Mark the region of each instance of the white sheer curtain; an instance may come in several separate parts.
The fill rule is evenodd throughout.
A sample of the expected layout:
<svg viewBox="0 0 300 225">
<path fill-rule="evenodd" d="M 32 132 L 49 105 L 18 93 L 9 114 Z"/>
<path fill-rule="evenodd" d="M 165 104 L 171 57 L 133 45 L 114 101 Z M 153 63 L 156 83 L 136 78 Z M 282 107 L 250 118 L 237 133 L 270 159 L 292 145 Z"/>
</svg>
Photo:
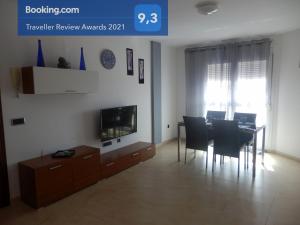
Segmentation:
<svg viewBox="0 0 300 225">
<path fill-rule="evenodd" d="M 266 121 L 266 108 L 269 98 L 270 79 L 269 70 L 270 47 L 271 41 L 269 39 L 264 40 L 230 44 L 204 48 L 186 49 L 186 95 L 187 115 L 200 116 L 205 116 L 207 110 L 222 110 L 227 111 L 227 118 L 231 119 L 234 112 L 248 112 L 257 114 L 257 124 L 264 124 Z"/>
</svg>

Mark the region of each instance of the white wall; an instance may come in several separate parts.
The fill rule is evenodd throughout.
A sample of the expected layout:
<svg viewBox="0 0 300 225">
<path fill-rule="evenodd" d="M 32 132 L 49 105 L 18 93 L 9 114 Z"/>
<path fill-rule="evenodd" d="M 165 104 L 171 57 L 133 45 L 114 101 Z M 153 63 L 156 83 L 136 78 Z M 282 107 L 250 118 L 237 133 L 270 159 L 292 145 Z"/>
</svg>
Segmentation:
<svg viewBox="0 0 300 225">
<path fill-rule="evenodd" d="M 279 53 L 275 57 L 277 61 L 276 70 L 277 74 L 274 74 L 279 78 L 277 115 L 276 120 L 277 126 L 276 130 L 275 147 L 276 151 L 278 151 L 288 155 L 300 158 L 299 138 L 300 128 L 300 103 L 299 105 L 300 88 L 300 30 L 291 32 L 275 37 L 275 43 L 276 41 L 275 50 Z"/>
<path fill-rule="evenodd" d="M 99 90 L 98 94 L 80 95 L 46 95 L 42 96 L 32 95 L 22 95 L 17 99 L 10 80 L 10 68 L 32 65 L 36 65 L 37 45 L 37 38 L 26 38 L 17 36 L 17 18 L 16 1 L 2 1 L 0 9 L 1 18 L 6 18 L 1 20 L 1 44 L 0 61 L 1 89 L 8 167 L 11 193 L 13 198 L 19 194 L 17 163 L 23 160 L 40 156 L 42 150 L 46 154 L 57 150 L 85 144 L 100 147 L 98 127 L 99 112 L 100 108 L 138 104 L 138 133 L 123 138 L 120 144 L 115 143 L 109 149 L 101 148 L 102 153 L 120 146 L 139 141 L 151 141 L 151 94 L 150 89 L 151 85 L 150 72 L 150 42 L 144 39 L 130 38 L 58 37 L 41 38 L 46 65 L 56 67 L 58 57 L 62 56 L 71 62 L 73 68 L 79 68 L 80 46 L 84 48 L 86 65 L 88 70 L 96 70 L 100 73 Z M 117 61 L 115 68 L 109 71 L 102 67 L 99 60 L 100 51 L 106 48 L 110 49 L 115 53 Z M 126 47 L 134 49 L 135 76 L 126 76 Z M 138 84 L 138 68 L 137 61 L 139 57 L 145 59 L 145 85 Z M 12 127 L 9 120 L 19 117 L 25 117 L 26 125 Z"/>
<path fill-rule="evenodd" d="M 267 112 L 267 124 L 268 122 L 267 130 L 267 134 L 266 132 L 268 143 L 267 147 L 268 151 L 276 151 L 277 126 L 277 119 L 278 105 L 279 83 L 280 70 L 281 56 L 281 44 L 280 40 L 277 36 L 273 36 L 272 38 L 272 42 L 273 64 L 273 72 L 272 76 L 271 95 L 271 104 Z"/>
<path fill-rule="evenodd" d="M 162 46 L 162 142 L 167 141 L 172 139 L 176 137 L 177 133 L 176 134 L 177 128 L 177 94 L 176 63 L 176 48 L 168 46 L 164 44 Z M 169 124 L 169 129 L 168 127 Z"/>
</svg>

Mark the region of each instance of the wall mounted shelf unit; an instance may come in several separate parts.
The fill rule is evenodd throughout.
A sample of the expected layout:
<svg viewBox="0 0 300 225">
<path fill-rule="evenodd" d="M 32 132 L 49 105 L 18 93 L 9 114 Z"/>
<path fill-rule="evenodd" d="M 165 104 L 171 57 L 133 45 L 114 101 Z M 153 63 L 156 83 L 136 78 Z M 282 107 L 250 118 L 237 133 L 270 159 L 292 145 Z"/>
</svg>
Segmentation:
<svg viewBox="0 0 300 225">
<path fill-rule="evenodd" d="M 75 70 L 71 69 L 66 69 L 43 67 L 23 67 L 21 76 L 22 78 L 22 84 L 23 94 L 83 94 L 94 93 L 98 91 L 99 83 L 99 76 L 98 72 L 94 71 Z"/>
</svg>

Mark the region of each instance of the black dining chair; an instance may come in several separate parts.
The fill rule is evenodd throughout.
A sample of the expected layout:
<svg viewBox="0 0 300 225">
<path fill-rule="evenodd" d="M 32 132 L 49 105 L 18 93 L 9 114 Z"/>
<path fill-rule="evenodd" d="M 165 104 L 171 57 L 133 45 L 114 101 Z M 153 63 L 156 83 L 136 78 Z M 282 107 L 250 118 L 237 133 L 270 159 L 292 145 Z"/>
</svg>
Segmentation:
<svg viewBox="0 0 300 225">
<path fill-rule="evenodd" d="M 206 118 L 207 123 L 212 123 L 213 120 L 224 120 L 226 115 L 226 111 L 209 111 L 211 110 L 207 111 Z"/>
<path fill-rule="evenodd" d="M 234 157 L 234 158 L 238 158 L 238 175 L 239 177 L 240 169 L 240 152 L 242 148 L 246 146 L 246 143 L 241 141 L 240 137 L 240 133 L 241 133 L 239 129 L 238 122 L 237 121 L 221 120 L 214 120 L 213 123 L 214 137 L 213 158 L 213 169 L 214 171 L 214 166 L 216 155 Z"/>
<path fill-rule="evenodd" d="M 254 129 L 256 128 L 256 114 L 252 113 L 244 113 L 236 112 L 235 111 L 233 120 L 238 121 L 238 123 L 241 127 L 242 126 L 248 127 Z"/>
<path fill-rule="evenodd" d="M 207 170 L 208 160 L 208 147 L 209 143 L 208 138 L 208 129 L 204 118 L 202 117 L 189 117 L 185 116 L 183 117 L 186 130 L 186 139 L 185 158 L 185 162 L 186 164 L 187 154 L 187 149 L 193 149 L 196 156 L 196 150 L 206 151 L 206 168 Z"/>
<path fill-rule="evenodd" d="M 256 129 L 256 119 L 257 115 L 253 113 L 244 113 L 236 112 L 235 111 L 233 120 L 238 121 L 239 126 L 248 129 L 246 128 L 252 129 Z M 240 138 L 241 140 L 241 142 L 246 143 L 245 158 L 247 158 L 247 167 L 248 169 L 249 161 L 249 148 L 252 144 L 253 146 L 253 134 L 248 132 L 241 132 Z M 247 157 L 246 155 L 247 153 Z"/>
</svg>

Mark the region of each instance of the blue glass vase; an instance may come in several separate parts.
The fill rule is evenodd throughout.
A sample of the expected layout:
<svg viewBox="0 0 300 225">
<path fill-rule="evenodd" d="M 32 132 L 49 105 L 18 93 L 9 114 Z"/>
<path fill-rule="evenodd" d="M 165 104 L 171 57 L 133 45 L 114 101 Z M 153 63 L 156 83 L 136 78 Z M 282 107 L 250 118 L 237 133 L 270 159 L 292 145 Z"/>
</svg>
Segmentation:
<svg viewBox="0 0 300 225">
<path fill-rule="evenodd" d="M 37 66 L 40 67 L 45 67 L 45 64 L 42 50 L 41 41 L 42 40 L 38 40 L 38 49 L 37 62 Z"/>
<path fill-rule="evenodd" d="M 84 57 L 83 48 L 81 48 L 80 64 L 80 70 L 86 70 L 85 60 Z"/>
</svg>

